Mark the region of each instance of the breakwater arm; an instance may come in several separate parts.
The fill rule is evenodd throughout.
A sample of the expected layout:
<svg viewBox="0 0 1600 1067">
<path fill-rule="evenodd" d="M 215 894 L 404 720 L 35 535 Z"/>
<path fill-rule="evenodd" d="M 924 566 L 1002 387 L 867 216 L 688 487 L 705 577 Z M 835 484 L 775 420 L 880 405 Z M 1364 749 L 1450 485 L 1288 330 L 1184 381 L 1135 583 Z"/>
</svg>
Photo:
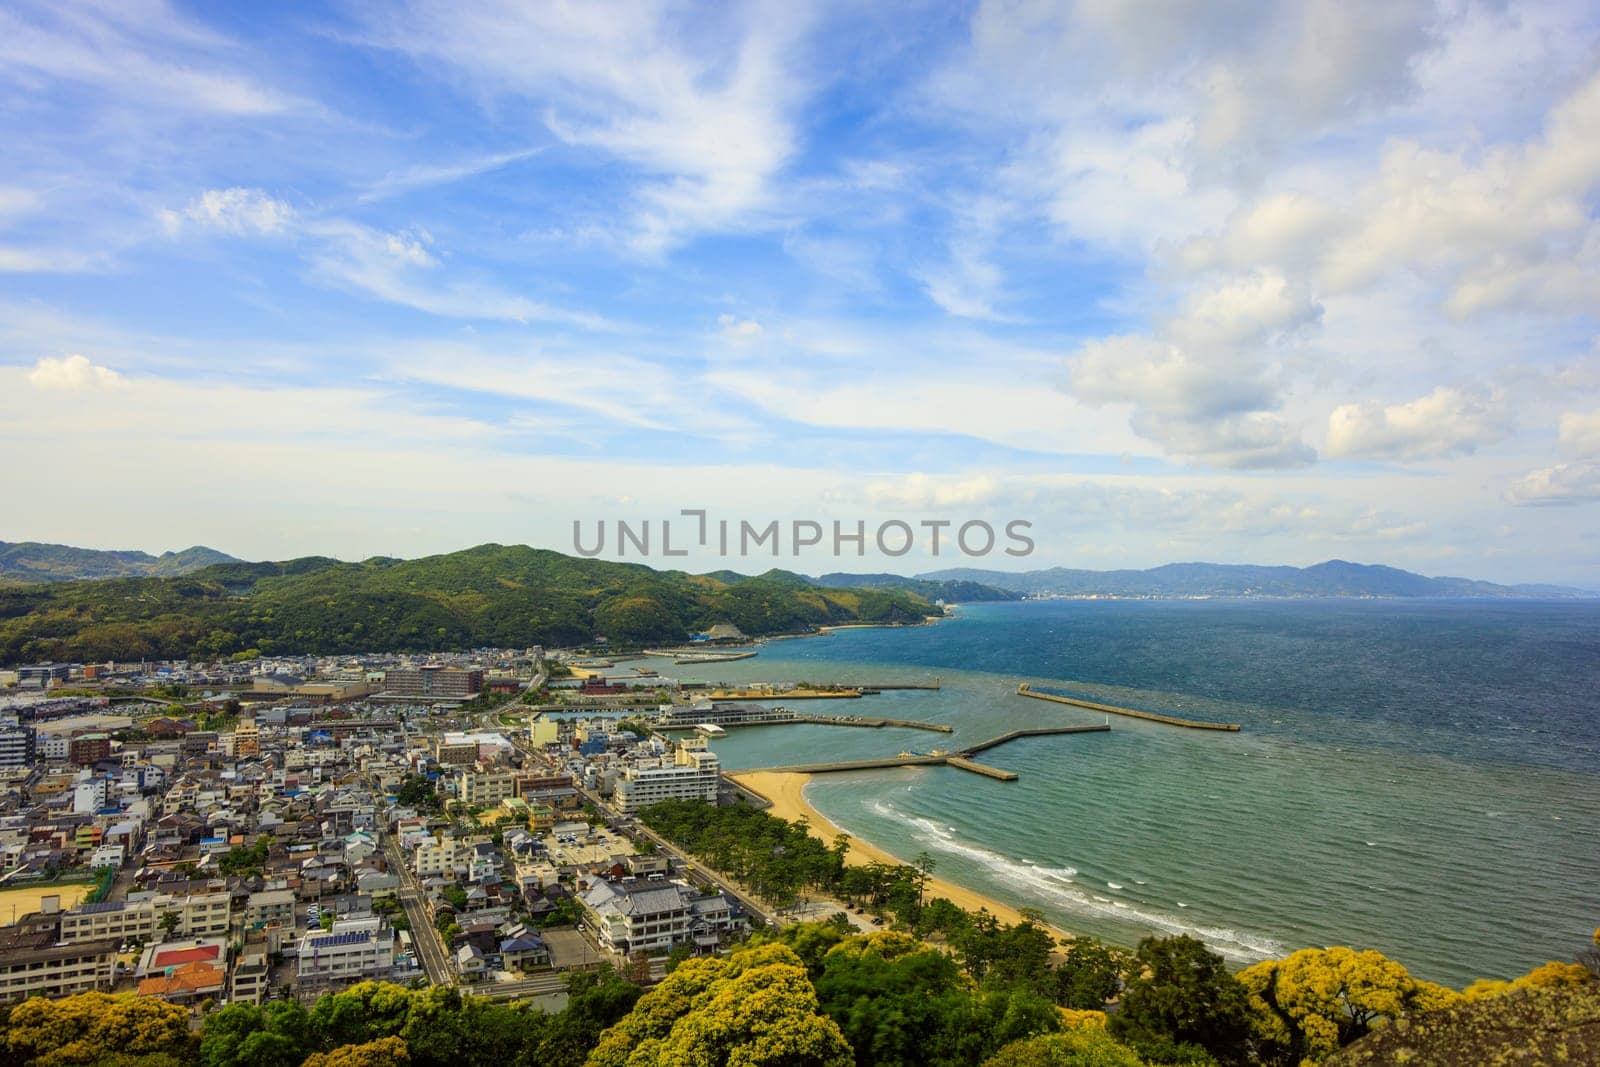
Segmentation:
<svg viewBox="0 0 1600 1067">
<path fill-rule="evenodd" d="M 1231 732 L 1238 732 L 1242 727 L 1237 723 L 1220 723 L 1186 718 L 1104 704 L 1076 698 L 1031 690 L 1030 683 L 1023 682 L 1017 688 L 1018 695 L 1096 711 L 1186 728 Z"/>
</svg>

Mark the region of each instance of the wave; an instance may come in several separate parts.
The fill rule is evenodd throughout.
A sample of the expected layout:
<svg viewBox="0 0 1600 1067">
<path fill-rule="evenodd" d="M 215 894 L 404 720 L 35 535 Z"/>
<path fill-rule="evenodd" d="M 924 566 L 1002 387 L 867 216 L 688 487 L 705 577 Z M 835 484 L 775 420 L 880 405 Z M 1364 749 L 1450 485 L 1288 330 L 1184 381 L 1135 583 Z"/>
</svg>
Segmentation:
<svg viewBox="0 0 1600 1067">
<path fill-rule="evenodd" d="M 1106 884 L 1108 889 L 1117 890 L 1121 890 L 1126 887 L 1122 884 L 1108 881 Z"/>
<path fill-rule="evenodd" d="M 941 824 L 906 812 L 887 802 L 876 799 L 868 805 L 874 814 L 910 827 L 916 840 L 933 850 L 966 858 L 983 866 L 991 876 L 1019 893 L 1051 904 L 1066 912 L 1116 918 L 1118 922 L 1133 922 L 1167 935 L 1187 934 L 1199 938 L 1223 956 L 1238 961 L 1252 961 L 1284 955 L 1284 946 L 1272 939 L 1227 927 L 1185 922 L 1177 916 L 1150 906 L 1132 906 L 1084 891 L 1069 880 L 1079 872 L 1073 867 L 1054 868 L 1032 867 L 991 850 L 960 839 Z"/>
</svg>

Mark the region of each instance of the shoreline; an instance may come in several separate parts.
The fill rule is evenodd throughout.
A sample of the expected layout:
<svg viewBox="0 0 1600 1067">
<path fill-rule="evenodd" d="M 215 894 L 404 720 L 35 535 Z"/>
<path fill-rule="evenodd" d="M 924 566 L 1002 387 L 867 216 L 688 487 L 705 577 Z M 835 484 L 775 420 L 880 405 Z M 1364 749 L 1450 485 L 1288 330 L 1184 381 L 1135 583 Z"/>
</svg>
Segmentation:
<svg viewBox="0 0 1600 1067">
<path fill-rule="evenodd" d="M 812 835 L 828 844 L 840 833 L 849 838 L 850 846 L 845 862 L 850 865 L 864 865 L 873 862 L 904 866 L 910 864 L 873 843 L 838 826 L 817 810 L 803 795 L 812 775 L 792 772 L 750 771 L 746 772 L 728 772 L 726 776 L 769 801 L 771 815 L 791 821 L 806 820 Z M 1025 921 L 1019 909 L 935 875 L 928 877 L 927 894 L 928 898 L 945 897 L 962 909 L 973 912 L 986 910 L 1006 924 L 1015 925 Z M 1043 927 L 1060 941 L 1072 940 L 1073 934 L 1044 922 Z"/>
</svg>

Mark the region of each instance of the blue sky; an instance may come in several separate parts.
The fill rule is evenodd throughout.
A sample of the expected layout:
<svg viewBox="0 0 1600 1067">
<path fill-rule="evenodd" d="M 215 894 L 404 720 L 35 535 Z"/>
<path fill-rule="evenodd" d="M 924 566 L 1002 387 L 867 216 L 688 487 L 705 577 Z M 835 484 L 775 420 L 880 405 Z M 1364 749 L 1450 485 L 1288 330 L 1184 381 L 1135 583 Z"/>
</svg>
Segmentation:
<svg viewBox="0 0 1600 1067">
<path fill-rule="evenodd" d="M 1506 580 L 1600 581 L 1600 359 L 1594 310 L 1600 307 L 1600 20 L 1586 3 L 1163 3 L 179 5 L 14 2 L 0 17 L 0 396 L 0 492 L 10 504 L 0 537 L 158 550 L 201 541 L 247 557 L 415 555 L 491 540 L 569 548 L 573 520 L 662 518 L 702 505 L 734 519 L 1029 518 L 1039 549 L 1024 565 L 1145 566 L 1179 559 L 1307 563 L 1334 556 Z M 965 562 L 918 551 L 900 560 L 842 560 L 845 569 L 914 569 Z M 826 571 L 842 561 L 786 555 L 779 564 Z M 765 567 L 695 555 L 688 565 Z"/>
</svg>

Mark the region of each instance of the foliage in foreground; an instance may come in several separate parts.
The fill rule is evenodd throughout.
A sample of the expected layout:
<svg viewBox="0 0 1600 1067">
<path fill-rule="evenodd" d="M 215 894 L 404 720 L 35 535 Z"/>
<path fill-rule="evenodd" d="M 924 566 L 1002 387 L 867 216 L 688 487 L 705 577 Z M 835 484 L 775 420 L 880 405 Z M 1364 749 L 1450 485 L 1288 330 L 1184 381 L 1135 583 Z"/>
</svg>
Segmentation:
<svg viewBox="0 0 1600 1067">
<path fill-rule="evenodd" d="M 200 1034 L 190 1033 L 188 1011 L 155 999 L 90 993 L 56 1000 L 33 998 L 0 1014 L 0 1062 L 27 1067 L 323 1067 L 709 1067 L 981 1067 L 1121 1067 L 1235 1064 L 1292 1067 L 1321 1063 L 1463 1062 L 1590 1062 L 1600 1047 L 1600 986 L 1588 966 L 1549 963 L 1510 983 L 1477 983 L 1464 995 L 1421 980 L 1377 953 L 1340 948 L 1303 950 L 1231 975 L 1221 959 L 1190 937 L 1145 940 L 1106 1012 L 1059 1007 L 1047 994 L 1064 959 L 1057 957 L 1040 973 L 997 958 L 977 970 L 957 946 L 936 947 L 898 930 L 856 936 L 838 923 L 810 923 L 759 936 L 727 957 L 684 960 L 648 994 L 608 971 L 569 978 L 569 1007 L 555 1013 L 463 995 L 456 989 L 415 990 L 369 981 L 305 1006 L 293 1001 L 228 1006 L 205 1017 Z"/>
</svg>

